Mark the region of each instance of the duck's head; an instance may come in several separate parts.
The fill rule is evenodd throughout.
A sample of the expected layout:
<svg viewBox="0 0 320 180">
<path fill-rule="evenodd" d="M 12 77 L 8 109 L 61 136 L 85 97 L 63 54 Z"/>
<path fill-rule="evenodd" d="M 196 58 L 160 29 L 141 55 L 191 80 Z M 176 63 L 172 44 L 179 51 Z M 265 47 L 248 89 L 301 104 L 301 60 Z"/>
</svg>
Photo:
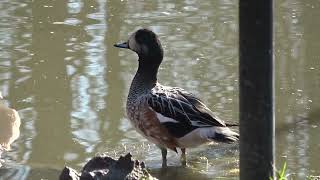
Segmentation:
<svg viewBox="0 0 320 180">
<path fill-rule="evenodd" d="M 163 50 L 160 42 L 157 35 L 152 31 L 147 29 L 139 29 L 131 35 L 127 41 L 123 43 L 119 43 L 114 45 L 116 47 L 129 49 L 137 53 L 139 57 L 139 61 L 141 61 L 144 63 L 149 63 L 160 64 L 163 58 Z"/>
</svg>

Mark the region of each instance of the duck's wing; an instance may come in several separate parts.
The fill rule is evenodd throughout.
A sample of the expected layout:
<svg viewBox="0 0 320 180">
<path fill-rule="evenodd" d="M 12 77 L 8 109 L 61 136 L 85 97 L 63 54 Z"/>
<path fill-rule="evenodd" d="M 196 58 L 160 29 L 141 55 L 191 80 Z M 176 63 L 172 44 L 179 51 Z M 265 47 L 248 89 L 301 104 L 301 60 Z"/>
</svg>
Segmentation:
<svg viewBox="0 0 320 180">
<path fill-rule="evenodd" d="M 177 137 L 181 137 L 196 128 L 205 127 L 218 126 L 223 127 L 227 125 L 220 119 L 196 97 L 190 93 L 180 88 L 172 87 L 160 86 L 156 86 L 152 91 L 148 99 L 148 103 L 151 108 L 156 112 L 159 120 L 162 124 L 168 128 L 169 132 L 173 134 Z"/>
</svg>

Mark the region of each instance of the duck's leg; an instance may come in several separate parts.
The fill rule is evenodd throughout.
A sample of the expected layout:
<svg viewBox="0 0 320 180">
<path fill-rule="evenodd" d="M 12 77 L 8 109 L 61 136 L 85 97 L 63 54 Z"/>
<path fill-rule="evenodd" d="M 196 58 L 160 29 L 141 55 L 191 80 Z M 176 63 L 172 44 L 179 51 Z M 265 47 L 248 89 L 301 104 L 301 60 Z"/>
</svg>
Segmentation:
<svg viewBox="0 0 320 180">
<path fill-rule="evenodd" d="M 181 162 L 182 166 L 187 166 L 186 153 L 186 148 L 181 148 L 181 153 L 182 151 L 181 158 Z"/>
<path fill-rule="evenodd" d="M 167 167 L 167 149 L 162 147 L 160 147 L 162 155 L 162 167 Z"/>
</svg>

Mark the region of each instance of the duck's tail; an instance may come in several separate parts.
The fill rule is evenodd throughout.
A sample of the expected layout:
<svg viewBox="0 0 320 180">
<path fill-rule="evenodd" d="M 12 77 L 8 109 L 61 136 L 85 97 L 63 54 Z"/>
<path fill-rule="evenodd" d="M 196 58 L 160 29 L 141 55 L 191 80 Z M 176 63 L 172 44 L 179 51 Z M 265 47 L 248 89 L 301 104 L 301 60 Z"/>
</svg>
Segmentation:
<svg viewBox="0 0 320 180">
<path fill-rule="evenodd" d="M 226 123 L 226 126 L 229 127 L 239 126 L 239 124 L 235 123 Z"/>
<path fill-rule="evenodd" d="M 212 127 L 208 128 L 202 128 L 200 132 L 200 136 L 203 138 L 205 138 L 218 142 L 230 143 L 235 142 L 239 140 L 239 134 L 231 130 L 230 128 L 226 127 Z"/>
</svg>

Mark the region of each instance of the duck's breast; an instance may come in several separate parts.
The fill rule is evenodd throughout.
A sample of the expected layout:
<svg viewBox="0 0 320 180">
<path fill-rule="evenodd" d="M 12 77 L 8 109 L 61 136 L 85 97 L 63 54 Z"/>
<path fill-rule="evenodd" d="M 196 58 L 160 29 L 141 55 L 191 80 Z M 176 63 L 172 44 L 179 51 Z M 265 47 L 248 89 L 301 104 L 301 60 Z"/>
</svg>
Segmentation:
<svg viewBox="0 0 320 180">
<path fill-rule="evenodd" d="M 141 100 L 134 104 L 128 105 L 127 108 L 127 114 L 132 124 L 137 130 L 137 131 L 153 143 L 159 146 L 163 146 L 174 150 L 177 145 L 175 138 L 169 134 L 168 130 L 161 124 L 158 118 L 157 114 L 149 105 L 146 100 L 142 99 Z"/>
</svg>

